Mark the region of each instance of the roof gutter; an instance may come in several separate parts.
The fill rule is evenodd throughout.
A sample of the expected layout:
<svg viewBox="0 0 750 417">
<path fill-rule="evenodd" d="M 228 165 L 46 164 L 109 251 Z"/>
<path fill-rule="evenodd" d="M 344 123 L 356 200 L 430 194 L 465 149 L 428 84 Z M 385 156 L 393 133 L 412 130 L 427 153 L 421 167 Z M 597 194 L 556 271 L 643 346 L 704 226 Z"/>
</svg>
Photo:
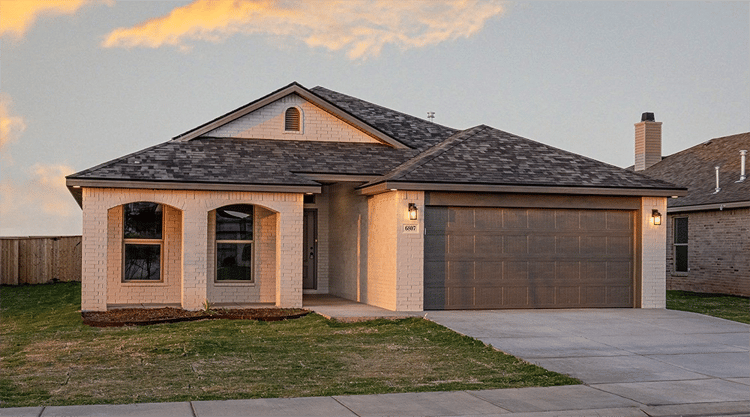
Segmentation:
<svg viewBox="0 0 750 417">
<path fill-rule="evenodd" d="M 721 210 L 725 209 L 740 208 L 750 207 L 750 201 L 743 201 L 739 202 L 721 203 L 698 205 L 689 206 L 671 207 L 667 207 L 667 213 L 675 213 L 697 211 Z"/>
<path fill-rule="evenodd" d="M 546 194 L 602 195 L 615 196 L 638 196 L 661 197 L 684 196 L 688 194 L 686 188 L 661 189 L 627 188 L 581 187 L 538 186 L 532 185 L 504 185 L 482 184 L 438 183 L 394 182 L 387 181 L 360 188 L 357 192 L 362 195 L 374 195 L 394 190 L 472 192 L 519 193 Z"/>
</svg>

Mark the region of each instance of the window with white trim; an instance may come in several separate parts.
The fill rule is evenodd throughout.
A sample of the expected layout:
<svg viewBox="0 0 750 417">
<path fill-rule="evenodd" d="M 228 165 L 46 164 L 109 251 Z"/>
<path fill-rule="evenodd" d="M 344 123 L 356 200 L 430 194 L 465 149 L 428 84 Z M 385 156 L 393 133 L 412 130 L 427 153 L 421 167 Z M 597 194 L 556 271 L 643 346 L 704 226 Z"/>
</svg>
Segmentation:
<svg viewBox="0 0 750 417">
<path fill-rule="evenodd" d="M 124 205 L 123 216 L 123 244 L 124 248 L 123 265 L 123 281 L 161 281 L 161 265 L 163 242 L 163 208 L 161 204 L 146 202 L 137 202 Z"/>
<path fill-rule="evenodd" d="M 673 223 L 674 227 L 674 271 L 677 272 L 686 273 L 689 271 L 688 262 L 688 217 L 679 217 L 674 219 Z"/>
<path fill-rule="evenodd" d="M 242 282 L 253 282 L 254 242 L 254 226 L 253 217 L 254 211 L 252 205 L 231 205 L 216 209 L 216 282 L 223 282 L 237 281 Z"/>
<path fill-rule="evenodd" d="M 289 107 L 285 112 L 285 131 L 290 132 L 301 132 L 301 114 L 299 109 L 295 107 Z"/>
</svg>

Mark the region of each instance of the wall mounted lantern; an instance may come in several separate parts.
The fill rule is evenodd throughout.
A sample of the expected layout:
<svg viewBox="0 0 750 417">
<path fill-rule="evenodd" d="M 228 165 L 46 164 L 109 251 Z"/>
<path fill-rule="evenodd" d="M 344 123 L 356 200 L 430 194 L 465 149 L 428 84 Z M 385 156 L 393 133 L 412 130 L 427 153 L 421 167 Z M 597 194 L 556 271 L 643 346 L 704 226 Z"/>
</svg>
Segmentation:
<svg viewBox="0 0 750 417">
<path fill-rule="evenodd" d="M 653 224 L 659 226 L 657 225 L 661 225 L 661 215 L 658 210 L 654 209 L 652 211 L 652 216 Z"/>
<path fill-rule="evenodd" d="M 415 203 L 409 203 L 408 207 L 409 219 L 410 220 L 417 220 L 418 218 L 418 209 Z"/>
</svg>

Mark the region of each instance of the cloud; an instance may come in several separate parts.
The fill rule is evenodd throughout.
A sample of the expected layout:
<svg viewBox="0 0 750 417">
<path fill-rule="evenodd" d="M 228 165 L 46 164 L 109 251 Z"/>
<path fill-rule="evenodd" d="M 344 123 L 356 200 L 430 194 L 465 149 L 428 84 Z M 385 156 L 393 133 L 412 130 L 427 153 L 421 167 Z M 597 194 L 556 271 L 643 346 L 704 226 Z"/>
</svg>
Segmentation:
<svg viewBox="0 0 750 417">
<path fill-rule="evenodd" d="M 196 0 L 189 4 L 175 9 L 168 15 L 150 20 L 133 27 L 119 28 L 111 32 L 101 44 L 105 47 L 140 47 L 157 48 L 163 46 L 173 46 L 185 51 L 190 49 L 189 41 L 221 42 L 236 34 L 260 34 L 300 41 L 311 47 L 320 47 L 335 51 L 345 50 L 349 59 L 362 59 L 377 56 L 385 45 L 391 44 L 403 49 L 423 47 L 454 39 L 470 37 L 479 31 L 487 20 L 502 13 L 503 9 L 498 0 L 406 1 L 380 0 L 309 1 L 295 2 L 276 0 Z"/>
<path fill-rule="evenodd" d="M 16 116 L 12 116 L 9 109 L 13 103 L 7 94 L 0 93 L 0 153 L 3 153 L 6 146 L 15 141 L 19 138 L 21 133 L 24 131 L 26 126 L 23 118 Z"/>
<path fill-rule="evenodd" d="M 43 14 L 54 15 L 59 14 L 73 15 L 83 4 L 100 3 L 105 2 L 111 4 L 111 0 L 2 0 L 0 3 L 0 13 L 3 17 L 0 20 L 0 36 L 8 36 L 17 39 L 22 38 L 26 32 L 34 23 L 39 16 Z"/>
<path fill-rule="evenodd" d="M 26 179 L 17 180 L 5 175 L 0 182 L 0 235 L 8 236 L 13 235 L 59 235 L 80 234 L 81 221 L 80 210 L 65 186 L 65 176 L 75 172 L 72 168 L 66 165 L 60 164 L 54 165 L 36 164 L 25 171 Z"/>
</svg>

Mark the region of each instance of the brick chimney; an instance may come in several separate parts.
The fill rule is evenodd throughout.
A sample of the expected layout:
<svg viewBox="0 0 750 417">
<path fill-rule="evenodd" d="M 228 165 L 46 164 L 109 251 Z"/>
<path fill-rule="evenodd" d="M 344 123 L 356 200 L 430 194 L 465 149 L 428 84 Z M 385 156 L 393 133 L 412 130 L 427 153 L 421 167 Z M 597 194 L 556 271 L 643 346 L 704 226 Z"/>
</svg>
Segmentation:
<svg viewBox="0 0 750 417">
<path fill-rule="evenodd" d="M 635 124 L 635 160 L 634 171 L 642 171 L 661 161 L 661 122 L 656 122 L 653 113 L 643 113 L 641 122 Z"/>
</svg>

